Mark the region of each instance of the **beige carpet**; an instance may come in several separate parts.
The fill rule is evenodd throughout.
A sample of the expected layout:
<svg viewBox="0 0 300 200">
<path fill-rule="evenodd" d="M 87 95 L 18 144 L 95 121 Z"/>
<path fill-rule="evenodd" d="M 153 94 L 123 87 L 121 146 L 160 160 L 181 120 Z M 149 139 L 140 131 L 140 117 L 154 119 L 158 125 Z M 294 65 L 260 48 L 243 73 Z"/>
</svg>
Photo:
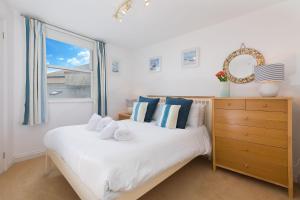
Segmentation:
<svg viewBox="0 0 300 200">
<path fill-rule="evenodd" d="M 234 173 L 225 170 L 219 169 L 214 173 L 211 169 L 210 163 L 205 159 L 197 158 L 182 169 L 141 198 L 141 200 L 287 200 L 287 190 L 276 186 Z M 0 200 L 75 200 L 79 199 L 65 179 L 58 173 L 52 173 L 48 176 L 43 176 L 44 164 L 44 157 L 34 159 L 16 164 L 0 177 Z M 298 193 L 299 189 L 297 187 L 294 198 L 300 200 Z"/>
</svg>

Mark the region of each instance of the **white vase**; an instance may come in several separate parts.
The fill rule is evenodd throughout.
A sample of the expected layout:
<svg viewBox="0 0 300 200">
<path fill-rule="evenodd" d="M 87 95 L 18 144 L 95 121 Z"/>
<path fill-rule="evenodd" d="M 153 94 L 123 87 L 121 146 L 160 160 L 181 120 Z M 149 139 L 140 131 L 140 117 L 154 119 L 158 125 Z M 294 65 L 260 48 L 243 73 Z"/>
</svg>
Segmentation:
<svg viewBox="0 0 300 200">
<path fill-rule="evenodd" d="M 221 80 L 220 85 L 220 97 L 230 97 L 230 85 L 229 81 L 224 82 L 224 81 L 222 82 Z"/>
</svg>

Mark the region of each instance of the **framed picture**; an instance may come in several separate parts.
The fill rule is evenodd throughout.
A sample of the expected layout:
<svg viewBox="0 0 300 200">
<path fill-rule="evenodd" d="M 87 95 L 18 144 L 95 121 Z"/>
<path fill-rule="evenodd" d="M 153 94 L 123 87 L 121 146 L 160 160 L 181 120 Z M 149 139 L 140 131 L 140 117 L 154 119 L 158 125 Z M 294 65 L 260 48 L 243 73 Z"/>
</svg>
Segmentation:
<svg viewBox="0 0 300 200">
<path fill-rule="evenodd" d="M 112 63 L 112 72 L 117 73 L 119 72 L 119 61 L 113 60 Z"/>
<path fill-rule="evenodd" d="M 199 48 L 194 48 L 192 49 L 188 49 L 183 51 L 182 54 L 182 67 L 198 67 L 199 65 Z"/>
<path fill-rule="evenodd" d="M 150 71 L 157 72 L 159 72 L 161 69 L 161 57 L 152 57 L 154 58 L 150 58 L 149 63 L 149 67 Z"/>
</svg>

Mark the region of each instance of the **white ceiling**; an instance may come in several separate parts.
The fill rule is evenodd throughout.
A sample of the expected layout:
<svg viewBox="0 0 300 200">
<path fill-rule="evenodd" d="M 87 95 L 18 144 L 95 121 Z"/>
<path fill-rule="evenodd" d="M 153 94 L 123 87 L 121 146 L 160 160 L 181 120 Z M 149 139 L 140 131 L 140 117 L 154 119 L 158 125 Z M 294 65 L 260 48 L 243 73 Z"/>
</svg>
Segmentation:
<svg viewBox="0 0 300 200">
<path fill-rule="evenodd" d="M 282 1 L 283 0 L 152 0 L 150 6 L 146 7 L 143 4 L 144 0 L 135 0 L 134 6 L 130 12 L 124 19 L 122 23 L 115 21 L 112 16 L 116 8 L 123 0 L 6 0 L 9 4 L 24 14 L 31 15 L 39 18 L 48 22 L 79 33 L 107 41 L 111 43 L 130 48 L 137 48 L 152 44 L 160 41 L 224 21 Z"/>
</svg>

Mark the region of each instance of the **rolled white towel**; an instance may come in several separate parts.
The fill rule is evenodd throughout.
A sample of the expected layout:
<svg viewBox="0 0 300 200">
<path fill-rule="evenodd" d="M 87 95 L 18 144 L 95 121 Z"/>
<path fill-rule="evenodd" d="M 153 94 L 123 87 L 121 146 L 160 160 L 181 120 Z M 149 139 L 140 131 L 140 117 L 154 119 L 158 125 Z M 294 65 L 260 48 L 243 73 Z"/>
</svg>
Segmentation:
<svg viewBox="0 0 300 200">
<path fill-rule="evenodd" d="M 132 134 L 128 128 L 119 128 L 115 131 L 114 135 L 114 139 L 118 141 L 127 141 L 132 139 Z"/>
<path fill-rule="evenodd" d="M 102 139 L 109 139 L 114 137 L 114 134 L 119 127 L 117 122 L 116 121 L 112 121 L 106 126 L 105 126 L 99 134 L 99 137 Z"/>
<path fill-rule="evenodd" d="M 92 131 L 92 130 L 96 130 L 96 127 L 99 121 L 101 121 L 102 117 L 99 115 L 95 113 L 94 113 L 89 120 L 88 125 L 87 123 L 86 129 Z"/>
<path fill-rule="evenodd" d="M 95 129 L 97 132 L 103 131 L 101 130 L 104 128 L 113 121 L 111 117 L 105 117 L 103 118 L 99 121 L 98 122 Z"/>
</svg>

